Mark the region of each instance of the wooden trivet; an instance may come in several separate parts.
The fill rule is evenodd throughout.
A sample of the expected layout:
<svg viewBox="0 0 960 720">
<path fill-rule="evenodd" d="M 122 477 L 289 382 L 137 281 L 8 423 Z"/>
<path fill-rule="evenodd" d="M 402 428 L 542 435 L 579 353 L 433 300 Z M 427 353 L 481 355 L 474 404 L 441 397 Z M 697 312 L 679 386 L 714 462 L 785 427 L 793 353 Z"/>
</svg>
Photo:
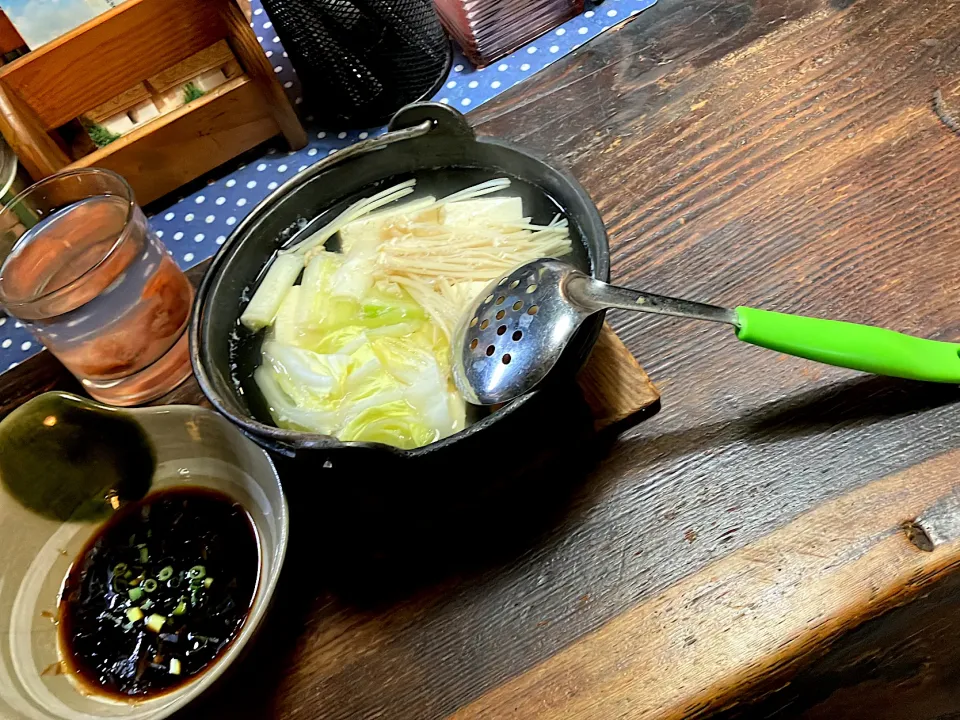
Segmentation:
<svg viewBox="0 0 960 720">
<path fill-rule="evenodd" d="M 639 363 L 609 325 L 605 323 L 592 353 L 577 379 L 594 416 L 594 426 L 599 431 L 615 426 L 645 411 L 653 411 L 660 398 L 660 393 Z"/>
</svg>

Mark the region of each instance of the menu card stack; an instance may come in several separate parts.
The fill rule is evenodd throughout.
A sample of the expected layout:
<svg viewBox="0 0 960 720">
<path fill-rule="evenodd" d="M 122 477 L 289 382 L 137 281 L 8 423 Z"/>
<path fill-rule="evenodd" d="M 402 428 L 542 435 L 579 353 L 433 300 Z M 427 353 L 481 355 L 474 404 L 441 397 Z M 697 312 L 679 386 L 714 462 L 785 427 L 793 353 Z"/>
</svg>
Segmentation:
<svg viewBox="0 0 960 720">
<path fill-rule="evenodd" d="M 487 66 L 524 45 L 533 39 L 581 13 L 584 8 L 584 0 L 433 0 L 444 25 L 457 42 L 471 62 L 479 68 Z"/>
</svg>

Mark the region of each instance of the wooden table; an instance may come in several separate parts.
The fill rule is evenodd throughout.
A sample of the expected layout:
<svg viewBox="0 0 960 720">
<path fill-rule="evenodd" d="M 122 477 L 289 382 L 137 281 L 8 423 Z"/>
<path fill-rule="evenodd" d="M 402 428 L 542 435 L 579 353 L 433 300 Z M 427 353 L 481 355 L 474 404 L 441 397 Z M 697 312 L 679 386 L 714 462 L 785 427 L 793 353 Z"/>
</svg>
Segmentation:
<svg viewBox="0 0 960 720">
<path fill-rule="evenodd" d="M 610 320 L 664 392 L 661 413 L 614 439 L 568 444 L 569 460 L 525 505 L 508 502 L 466 532 L 439 536 L 416 557 L 366 566 L 342 562 L 361 532 L 317 540 L 322 524 L 306 500 L 292 499 L 296 534 L 273 612 L 253 655 L 183 718 L 597 718 L 762 717 L 933 718 L 960 710 L 960 577 L 950 574 L 960 559 L 960 394 L 956 388 L 862 376 L 741 345 L 722 327 L 621 313 Z M 744 304 L 878 324 L 939 339 L 960 339 L 960 136 L 935 114 L 932 95 L 941 88 L 942 110 L 960 115 L 960 3 L 943 0 L 664 0 L 471 116 L 481 131 L 518 142 L 571 169 L 594 197 L 611 231 L 614 281 L 723 304 Z M 40 356 L 6 377 L 20 395 L 54 383 L 50 361 Z M 195 400 L 195 387 L 186 387 L 177 397 Z"/>
</svg>

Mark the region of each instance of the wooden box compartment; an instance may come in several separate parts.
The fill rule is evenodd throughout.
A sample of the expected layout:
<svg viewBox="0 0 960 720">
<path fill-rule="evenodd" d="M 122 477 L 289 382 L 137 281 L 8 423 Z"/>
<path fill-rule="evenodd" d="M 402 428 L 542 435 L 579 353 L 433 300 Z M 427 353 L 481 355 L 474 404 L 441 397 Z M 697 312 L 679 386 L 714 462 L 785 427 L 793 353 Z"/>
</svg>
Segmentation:
<svg viewBox="0 0 960 720">
<path fill-rule="evenodd" d="M 140 203 L 153 201 L 279 133 L 284 135 L 292 150 L 305 146 L 307 137 L 241 9 L 231 0 L 127 0 L 127 2 L 0 69 L 0 130 L 34 181 L 65 169 L 95 166 L 111 169 L 123 175 L 133 187 Z M 199 97 L 146 121 L 98 149 L 80 128 L 80 117 L 98 118 L 142 100 L 143 93 L 157 92 L 211 66 L 223 69 L 227 81 Z"/>
</svg>

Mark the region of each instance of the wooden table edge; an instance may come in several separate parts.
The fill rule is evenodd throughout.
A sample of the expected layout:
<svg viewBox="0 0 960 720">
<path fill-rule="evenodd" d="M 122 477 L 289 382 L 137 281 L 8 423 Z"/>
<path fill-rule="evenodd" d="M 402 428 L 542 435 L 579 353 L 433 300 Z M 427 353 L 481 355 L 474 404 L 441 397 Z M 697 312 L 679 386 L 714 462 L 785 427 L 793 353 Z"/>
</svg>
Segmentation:
<svg viewBox="0 0 960 720">
<path fill-rule="evenodd" d="M 960 450 L 954 450 L 843 495 L 808 512 L 782 528 L 721 559 L 637 605 L 526 672 L 494 688 L 449 717 L 454 718 L 689 718 L 722 709 L 750 696 L 752 690 L 824 651 L 832 640 L 888 610 L 911 600 L 960 564 Z"/>
</svg>

